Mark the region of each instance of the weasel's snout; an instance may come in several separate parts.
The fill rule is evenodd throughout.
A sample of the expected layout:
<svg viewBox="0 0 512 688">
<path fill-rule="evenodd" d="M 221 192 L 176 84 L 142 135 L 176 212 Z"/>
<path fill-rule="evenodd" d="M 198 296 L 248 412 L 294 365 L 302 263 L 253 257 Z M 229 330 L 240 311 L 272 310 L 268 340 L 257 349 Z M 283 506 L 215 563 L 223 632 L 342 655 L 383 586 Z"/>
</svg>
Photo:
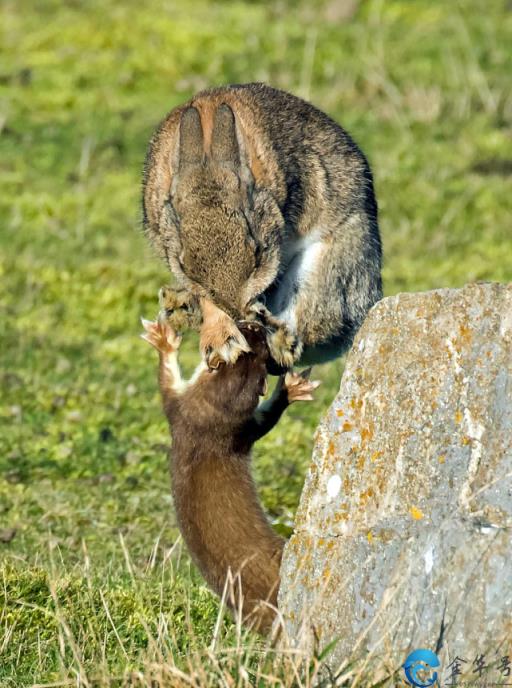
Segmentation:
<svg viewBox="0 0 512 688">
<path fill-rule="evenodd" d="M 267 343 L 267 330 L 263 325 L 255 321 L 238 321 L 237 326 L 246 339 L 251 349 L 251 353 L 264 360 L 267 361 L 270 355 Z"/>
</svg>

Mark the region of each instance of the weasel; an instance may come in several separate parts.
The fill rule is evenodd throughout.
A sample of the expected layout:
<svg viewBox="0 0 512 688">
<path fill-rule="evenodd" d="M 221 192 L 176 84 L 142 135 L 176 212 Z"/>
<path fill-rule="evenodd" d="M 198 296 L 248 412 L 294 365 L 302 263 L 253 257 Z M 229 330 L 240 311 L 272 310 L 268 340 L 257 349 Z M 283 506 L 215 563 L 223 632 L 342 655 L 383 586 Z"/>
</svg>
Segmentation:
<svg viewBox="0 0 512 688">
<path fill-rule="evenodd" d="M 145 332 L 142 336 L 159 352 L 159 382 L 164 410 L 172 433 L 171 466 L 172 490 L 178 525 L 193 560 L 212 589 L 220 596 L 228 585 L 227 605 L 237 614 L 241 612 L 243 622 L 262 633 L 269 632 L 275 617 L 281 558 L 285 541 L 271 527 L 260 504 L 250 470 L 251 446 L 275 425 L 288 405 L 295 401 L 312 399 L 312 392 L 321 383 L 308 380 L 309 370 L 301 374 L 289 372 L 281 376 L 271 398 L 258 405 L 259 397 L 266 393 L 267 365 L 269 357 L 265 328 L 255 322 L 238 323 L 251 350 L 241 354 L 234 364 L 224 364 L 210 371 L 202 362 L 188 383 L 182 380 L 178 360 L 178 351 L 181 339 L 167 322 L 164 311 L 156 322 L 142 320 Z"/>
</svg>

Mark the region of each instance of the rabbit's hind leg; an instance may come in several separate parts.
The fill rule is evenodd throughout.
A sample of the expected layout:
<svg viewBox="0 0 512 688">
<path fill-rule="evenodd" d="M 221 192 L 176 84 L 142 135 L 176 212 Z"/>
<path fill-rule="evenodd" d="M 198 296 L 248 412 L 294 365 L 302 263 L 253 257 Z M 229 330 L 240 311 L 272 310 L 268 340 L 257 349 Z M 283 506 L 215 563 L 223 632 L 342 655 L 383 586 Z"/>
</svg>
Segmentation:
<svg viewBox="0 0 512 688">
<path fill-rule="evenodd" d="M 366 237 L 361 238 L 349 232 L 350 227 L 343 233 L 338 230 L 336 241 L 326 242 L 316 241 L 306 247 L 296 260 L 293 288 L 288 290 L 280 306 L 272 311 L 287 324 L 290 329 L 295 330 L 304 345 L 298 364 L 307 365 L 329 361 L 341 356 L 351 345 L 355 334 L 361 325 L 370 307 L 381 297 L 380 256 Z"/>
</svg>

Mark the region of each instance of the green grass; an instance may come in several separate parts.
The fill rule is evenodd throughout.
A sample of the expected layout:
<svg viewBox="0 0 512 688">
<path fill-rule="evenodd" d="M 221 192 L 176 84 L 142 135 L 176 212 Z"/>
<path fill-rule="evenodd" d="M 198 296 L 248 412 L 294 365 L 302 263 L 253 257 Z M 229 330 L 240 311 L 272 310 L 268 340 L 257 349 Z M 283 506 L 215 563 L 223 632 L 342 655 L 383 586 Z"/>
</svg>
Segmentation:
<svg viewBox="0 0 512 688">
<path fill-rule="evenodd" d="M 343 0 L 308 3 L 218 2 L 164 0 L 4 1 L 1 6 L 0 101 L 0 540 L 16 529 L 11 542 L 0 542 L 0 687 L 42 684 L 118 685 L 135 670 L 168 685 L 186 685 L 176 672 L 196 677 L 196 685 L 221 685 L 221 677 L 233 676 L 238 685 L 272 685 L 260 676 L 271 671 L 289 686 L 295 680 L 288 666 L 264 653 L 255 638 L 242 638 L 228 616 L 223 620 L 217 652 L 208 653 L 219 607 L 181 549 L 173 517 L 165 451 L 169 438 L 157 394 L 155 354 L 138 338 L 140 315 L 155 315 L 157 289 L 170 278 L 152 254 L 140 230 L 140 178 L 145 146 L 153 129 L 167 111 L 203 86 L 260 79 L 307 97 L 340 121 L 368 153 L 375 175 L 385 253 L 385 293 L 461 285 L 471 280 L 512 280 L 512 196 L 510 189 L 512 102 L 510 94 L 512 14 L 506 1 L 364 0 L 351 16 L 333 21 Z M 254 465 L 263 501 L 276 523 L 291 524 L 312 448 L 314 428 L 338 388 L 342 364 L 337 362 L 317 371 L 324 383 L 314 403 L 296 407 L 255 450 Z M 197 341 L 192 335 L 185 344 L 183 358 L 188 371 L 197 359 Z"/>
</svg>

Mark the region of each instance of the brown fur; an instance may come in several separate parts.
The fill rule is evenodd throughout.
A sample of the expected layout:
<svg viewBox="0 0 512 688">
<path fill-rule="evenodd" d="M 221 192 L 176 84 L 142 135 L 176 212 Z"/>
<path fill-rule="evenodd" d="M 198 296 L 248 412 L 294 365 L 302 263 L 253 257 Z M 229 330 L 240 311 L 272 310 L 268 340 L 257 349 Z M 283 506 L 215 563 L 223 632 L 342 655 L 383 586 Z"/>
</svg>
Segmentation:
<svg viewBox="0 0 512 688">
<path fill-rule="evenodd" d="M 228 595 L 228 604 L 238 611 L 239 595 L 243 597 L 242 610 L 245 620 L 263 631 L 269 629 L 273 621 L 279 581 L 279 570 L 284 542 L 271 528 L 261 508 L 250 472 L 250 451 L 254 436 L 249 429 L 265 381 L 267 348 L 249 331 L 243 330 L 256 353 L 243 354 L 233 366 L 223 366 L 215 373 L 204 372 L 196 383 L 188 388 L 177 404 L 167 397 L 166 406 L 173 437 L 171 470 L 174 502 L 179 526 L 192 557 L 213 590 L 222 596 L 229 570 L 236 580 Z"/>
<path fill-rule="evenodd" d="M 262 632 L 268 632 L 274 619 L 279 581 L 279 570 L 284 540 L 273 531 L 260 505 L 250 471 L 250 454 L 253 443 L 273 427 L 291 401 L 312 399 L 311 392 L 319 383 L 309 381 L 306 375 L 289 374 L 280 380 L 270 400 L 258 405 L 259 397 L 266 392 L 267 363 L 269 355 L 264 328 L 256 323 L 241 323 L 240 328 L 250 347 L 250 352 L 241 354 L 234 365 L 223 365 L 213 372 L 204 367 L 186 387 L 181 380 L 177 360 L 177 351 L 180 341 L 164 317 L 157 323 L 143 322 L 147 332 L 144 336 L 160 353 L 159 379 L 164 408 L 172 433 L 171 468 L 174 503 L 180 530 L 194 561 L 213 590 L 221 596 L 230 574 L 233 582 L 228 589 L 227 603 L 235 612 L 241 610 L 245 622 Z"/>
</svg>

